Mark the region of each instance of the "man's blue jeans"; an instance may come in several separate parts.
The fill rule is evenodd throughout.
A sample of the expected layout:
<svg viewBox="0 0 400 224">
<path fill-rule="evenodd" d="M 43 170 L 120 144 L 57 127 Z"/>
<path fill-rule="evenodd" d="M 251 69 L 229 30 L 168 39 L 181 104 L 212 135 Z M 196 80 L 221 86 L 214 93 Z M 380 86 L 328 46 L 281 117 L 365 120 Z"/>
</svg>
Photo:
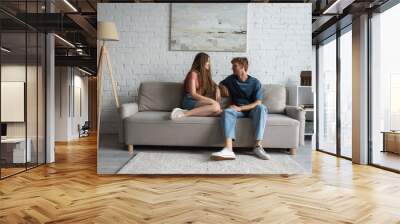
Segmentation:
<svg viewBox="0 0 400 224">
<path fill-rule="evenodd" d="M 255 136 L 255 140 L 262 140 L 263 138 L 268 114 L 267 109 L 265 105 L 260 104 L 250 111 L 244 112 L 238 112 L 232 108 L 228 108 L 223 111 L 221 119 L 223 129 L 225 138 L 235 139 L 235 134 L 236 122 L 238 118 L 245 117 L 249 117 L 252 119 L 252 123 L 254 130 Z"/>
</svg>

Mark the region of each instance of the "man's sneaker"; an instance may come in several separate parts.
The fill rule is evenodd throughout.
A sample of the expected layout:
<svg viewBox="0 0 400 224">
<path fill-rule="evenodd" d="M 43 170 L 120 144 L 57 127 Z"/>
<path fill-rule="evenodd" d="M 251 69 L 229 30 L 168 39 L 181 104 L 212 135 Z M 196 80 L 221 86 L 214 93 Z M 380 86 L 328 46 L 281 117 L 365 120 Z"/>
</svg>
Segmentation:
<svg viewBox="0 0 400 224">
<path fill-rule="evenodd" d="M 172 120 L 176 120 L 181 118 L 184 117 L 184 112 L 187 111 L 180 108 L 174 108 L 171 113 L 170 115 L 170 119 Z"/>
<path fill-rule="evenodd" d="M 254 147 L 253 151 L 257 156 L 258 157 L 261 159 L 265 160 L 269 160 L 271 158 L 269 154 L 265 152 L 265 151 L 261 145 L 256 146 Z"/>
<path fill-rule="evenodd" d="M 234 153 L 231 149 L 224 147 L 221 151 L 213 153 L 212 152 L 211 159 L 214 160 L 232 160 L 236 159 L 236 157 Z"/>
</svg>

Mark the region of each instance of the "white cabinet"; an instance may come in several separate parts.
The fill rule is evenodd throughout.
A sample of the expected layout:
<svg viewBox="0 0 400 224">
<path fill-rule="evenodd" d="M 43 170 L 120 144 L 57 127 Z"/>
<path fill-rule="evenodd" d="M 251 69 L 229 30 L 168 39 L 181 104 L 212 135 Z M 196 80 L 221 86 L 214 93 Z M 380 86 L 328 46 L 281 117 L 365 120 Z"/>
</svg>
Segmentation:
<svg viewBox="0 0 400 224">
<path fill-rule="evenodd" d="M 306 136 L 312 136 L 314 133 L 315 128 L 314 117 L 315 116 L 314 109 L 314 94 L 312 86 L 291 86 L 289 87 L 288 88 L 288 101 L 289 105 L 301 107 L 306 111 L 305 137 Z"/>
<path fill-rule="evenodd" d="M 2 148 L 5 147 L 2 151 L 10 151 L 12 154 L 12 163 L 20 163 L 31 162 L 31 156 L 32 158 L 31 149 L 32 144 L 31 139 L 27 138 L 25 142 L 25 138 L 8 138 L 6 139 L 2 139 L 1 142 Z M 25 148 L 25 144 L 27 144 L 26 151 Z"/>
</svg>

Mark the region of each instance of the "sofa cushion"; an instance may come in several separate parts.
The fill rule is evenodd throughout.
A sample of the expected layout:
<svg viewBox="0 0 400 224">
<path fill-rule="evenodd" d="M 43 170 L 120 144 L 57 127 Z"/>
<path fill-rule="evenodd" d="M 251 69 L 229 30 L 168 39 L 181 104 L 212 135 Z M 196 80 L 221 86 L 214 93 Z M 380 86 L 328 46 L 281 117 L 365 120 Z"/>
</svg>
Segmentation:
<svg viewBox="0 0 400 224">
<path fill-rule="evenodd" d="M 138 101 L 139 107 L 139 111 L 172 111 L 172 109 L 176 107 L 180 107 L 183 95 L 183 83 L 165 82 L 142 82 L 139 88 Z"/>
<path fill-rule="evenodd" d="M 213 117 L 189 117 L 177 120 L 171 120 L 170 117 L 170 112 L 154 111 L 145 111 L 143 112 L 139 112 L 128 118 L 128 122 L 139 123 L 159 123 L 180 124 L 178 123 L 184 124 L 182 123 L 189 124 L 208 124 L 217 122 L 217 118 Z"/>
<path fill-rule="evenodd" d="M 299 126 L 300 124 L 300 122 L 283 114 L 269 114 L 267 120 L 267 126 Z"/>
<path fill-rule="evenodd" d="M 124 120 L 124 135 L 126 144 L 141 145 L 179 146 L 206 146 L 219 147 L 223 146 L 223 133 L 220 121 L 220 117 L 191 117 L 185 118 L 175 121 L 169 119 L 170 112 L 154 111 L 146 111 L 144 112 L 138 112 Z M 273 148 L 296 148 L 299 142 L 299 122 L 282 114 L 269 114 L 268 120 L 262 143 L 264 147 Z M 234 144 L 235 147 L 252 147 L 254 143 L 253 128 L 250 118 L 242 118 L 237 121 L 236 132 L 236 138 Z"/>
<path fill-rule="evenodd" d="M 188 117 L 177 120 L 170 120 L 170 112 L 152 111 L 147 111 L 143 112 L 139 112 L 128 118 L 128 123 L 143 123 L 176 124 L 215 124 L 219 125 L 220 117 Z M 267 126 L 298 126 L 300 122 L 287 116 L 282 114 L 269 114 L 267 120 Z M 250 118 L 239 118 L 239 122 L 250 122 Z"/>
<path fill-rule="evenodd" d="M 263 100 L 263 104 L 267 106 L 268 112 L 273 114 L 277 113 L 278 114 L 282 114 L 285 112 L 286 102 L 286 89 L 284 86 L 276 84 L 267 84 L 263 86 L 264 95 Z"/>
</svg>

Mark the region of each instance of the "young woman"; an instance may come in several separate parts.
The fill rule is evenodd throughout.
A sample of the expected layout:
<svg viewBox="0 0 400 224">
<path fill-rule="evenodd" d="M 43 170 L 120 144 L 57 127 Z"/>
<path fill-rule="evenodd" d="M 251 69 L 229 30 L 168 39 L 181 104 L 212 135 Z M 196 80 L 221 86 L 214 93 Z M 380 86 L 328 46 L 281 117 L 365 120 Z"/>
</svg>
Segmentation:
<svg viewBox="0 0 400 224">
<path fill-rule="evenodd" d="M 210 57 L 205 53 L 198 53 L 195 57 L 193 64 L 184 81 L 184 94 L 182 102 L 182 108 L 175 108 L 172 112 L 170 116 L 172 120 L 180 119 L 180 118 L 192 116 L 215 116 L 219 115 L 222 111 L 219 102 L 221 98 L 220 90 L 217 85 L 212 79 L 211 74 Z"/>
</svg>

